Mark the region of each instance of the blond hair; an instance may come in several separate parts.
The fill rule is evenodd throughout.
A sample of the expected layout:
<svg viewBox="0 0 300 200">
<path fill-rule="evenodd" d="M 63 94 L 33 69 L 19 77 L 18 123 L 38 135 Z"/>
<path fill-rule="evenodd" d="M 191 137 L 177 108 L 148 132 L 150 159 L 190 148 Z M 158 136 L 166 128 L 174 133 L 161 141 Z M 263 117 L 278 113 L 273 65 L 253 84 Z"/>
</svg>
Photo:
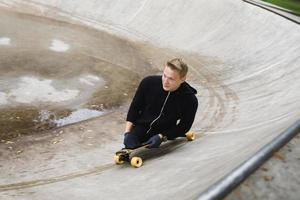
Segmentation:
<svg viewBox="0 0 300 200">
<path fill-rule="evenodd" d="M 188 65 L 184 62 L 183 62 L 181 58 L 176 58 L 172 59 L 168 61 L 167 62 L 167 66 L 171 68 L 172 70 L 176 70 L 179 74 L 181 78 L 186 76 L 188 71 Z"/>
</svg>

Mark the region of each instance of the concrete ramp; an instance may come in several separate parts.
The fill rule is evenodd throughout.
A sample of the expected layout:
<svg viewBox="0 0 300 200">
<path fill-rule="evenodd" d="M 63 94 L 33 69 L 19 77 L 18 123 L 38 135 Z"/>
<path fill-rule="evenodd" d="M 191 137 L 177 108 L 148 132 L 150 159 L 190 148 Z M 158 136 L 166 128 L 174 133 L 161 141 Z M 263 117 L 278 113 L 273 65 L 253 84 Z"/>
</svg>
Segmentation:
<svg viewBox="0 0 300 200">
<path fill-rule="evenodd" d="M 6 9 L 91 27 L 107 32 L 135 43 L 148 53 L 148 60 L 159 70 L 166 59 L 177 56 L 183 57 L 190 66 L 189 82 L 197 88 L 200 105 L 193 128 L 197 135 L 197 139 L 190 143 L 179 141 L 166 153 L 161 153 L 146 160 L 142 168 L 134 169 L 129 166 L 114 166 L 112 159 L 114 152 L 121 148 L 123 126 L 128 104 L 105 116 L 50 132 L 36 138 L 26 137 L 16 142 L 29 147 L 21 153 L 7 151 L 7 144 L 2 144 L 1 165 L 0 197 L 4 199 L 181 199 L 195 199 L 202 192 L 251 156 L 299 119 L 300 115 L 300 26 L 279 16 L 244 2 L 235 0 L 195 0 L 191 1 L 177 0 L 153 1 L 143 0 L 139 1 L 127 0 L 92 1 L 70 0 L 59 1 L 33 0 L 29 1 L 15 0 L 0 0 L 0 5 Z"/>
</svg>

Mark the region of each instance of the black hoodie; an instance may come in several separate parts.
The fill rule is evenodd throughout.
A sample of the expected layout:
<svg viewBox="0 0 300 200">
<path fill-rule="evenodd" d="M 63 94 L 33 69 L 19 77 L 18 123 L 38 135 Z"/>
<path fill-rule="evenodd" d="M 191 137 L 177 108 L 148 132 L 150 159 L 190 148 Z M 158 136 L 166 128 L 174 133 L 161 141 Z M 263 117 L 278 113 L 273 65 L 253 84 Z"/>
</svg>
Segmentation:
<svg viewBox="0 0 300 200">
<path fill-rule="evenodd" d="M 135 125 L 143 126 L 147 128 L 149 134 L 161 134 L 167 136 L 168 139 L 173 139 L 177 137 L 185 137 L 185 133 L 190 129 L 193 123 L 198 105 L 198 101 L 195 95 L 197 91 L 187 83 L 183 82 L 177 90 L 172 92 L 168 92 L 163 89 L 162 80 L 162 76 L 149 76 L 142 80 L 131 103 L 127 116 L 127 121 L 131 122 Z"/>
</svg>

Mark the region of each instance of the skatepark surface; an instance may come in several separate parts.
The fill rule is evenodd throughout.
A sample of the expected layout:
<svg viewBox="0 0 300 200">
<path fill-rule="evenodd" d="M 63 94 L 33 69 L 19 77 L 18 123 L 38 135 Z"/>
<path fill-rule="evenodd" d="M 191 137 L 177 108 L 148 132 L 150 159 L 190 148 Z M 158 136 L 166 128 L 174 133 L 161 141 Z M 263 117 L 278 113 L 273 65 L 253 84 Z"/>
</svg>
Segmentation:
<svg viewBox="0 0 300 200">
<path fill-rule="evenodd" d="M 298 120 L 300 115 L 300 55 L 300 25 L 258 7 L 236 0 L 151 1 L 145 0 L 140 1 L 126 0 L 122 1 L 42 0 L 0 0 L 1 27 L 0 32 L 0 54 L 3 66 L 12 66 L 9 72 L 0 67 L 2 81 L 6 88 L 0 91 L 0 108 L 7 106 L 44 106 L 64 112 L 63 108 L 73 109 L 79 104 L 90 108 L 103 102 L 105 113 L 95 118 L 45 131 L 39 134 L 30 134 L 9 140 L 3 139 L 0 144 L 0 199 L 160 199 L 196 199 L 205 190 L 250 157 Z M 127 165 L 114 165 L 113 154 L 122 147 L 124 123 L 129 102 L 139 80 L 146 75 L 160 73 L 166 60 L 177 56 L 182 57 L 190 66 L 188 82 L 198 90 L 199 109 L 192 129 L 196 134 L 197 139 L 191 143 L 181 139 L 168 143 L 165 151 L 145 160 L 143 167 L 135 169 Z M 32 94 L 39 90 L 47 91 L 36 96 Z M 56 62 L 55 68 L 48 63 Z M 100 89 L 99 95 L 92 95 Z M 34 88 L 29 90 L 26 84 Z"/>
</svg>

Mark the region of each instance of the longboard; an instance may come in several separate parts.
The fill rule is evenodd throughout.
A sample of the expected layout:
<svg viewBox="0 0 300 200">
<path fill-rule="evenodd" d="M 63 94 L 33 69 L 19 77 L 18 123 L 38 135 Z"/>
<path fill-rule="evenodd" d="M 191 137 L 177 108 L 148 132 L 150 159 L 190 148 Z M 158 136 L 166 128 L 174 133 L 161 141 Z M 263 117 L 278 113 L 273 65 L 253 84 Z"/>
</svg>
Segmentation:
<svg viewBox="0 0 300 200">
<path fill-rule="evenodd" d="M 148 149 L 148 145 L 144 145 L 133 149 L 126 149 L 124 148 L 119 151 L 116 152 L 114 156 L 114 160 L 115 164 L 120 165 L 124 163 L 124 162 L 128 162 L 130 163 L 132 167 L 138 168 L 142 166 L 143 164 L 143 160 L 141 157 L 137 156 L 131 156 L 132 154 L 136 154 L 135 155 L 139 152 Z M 189 141 L 193 141 L 195 138 L 195 134 L 192 132 L 190 131 L 186 133 L 186 139 Z"/>
</svg>

